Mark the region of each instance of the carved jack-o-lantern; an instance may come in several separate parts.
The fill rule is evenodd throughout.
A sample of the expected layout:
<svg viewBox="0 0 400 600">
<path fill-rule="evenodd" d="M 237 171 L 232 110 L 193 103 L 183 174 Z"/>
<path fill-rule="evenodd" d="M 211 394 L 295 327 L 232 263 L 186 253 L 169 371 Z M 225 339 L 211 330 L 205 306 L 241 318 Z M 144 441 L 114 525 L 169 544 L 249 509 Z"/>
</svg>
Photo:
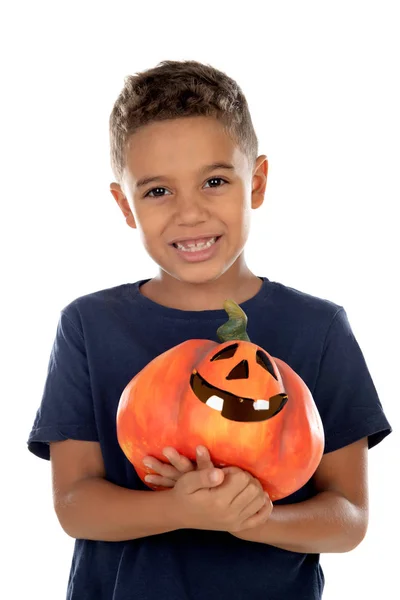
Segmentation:
<svg viewBox="0 0 400 600">
<path fill-rule="evenodd" d="M 197 397 L 208 406 L 220 412 L 223 417 L 231 420 L 244 422 L 257 421 L 264 421 L 274 416 L 283 408 L 287 401 L 287 397 L 279 371 L 275 368 L 269 355 L 261 348 L 247 341 L 227 342 L 218 347 L 217 352 L 213 351 L 209 353 L 193 372 L 190 381 L 192 389 Z"/>
<path fill-rule="evenodd" d="M 238 305 L 228 300 L 223 304 L 230 320 L 216 331 L 222 344 L 206 340 L 188 340 L 155 358 L 130 381 L 122 393 L 117 414 L 117 432 L 119 444 L 142 480 L 149 471 L 145 469 L 142 460 L 147 454 L 163 460 L 162 449 L 167 446 L 173 446 L 182 454 L 195 461 L 195 447 L 200 444 L 207 447 L 216 466 L 234 465 L 248 471 L 258 478 L 273 501 L 284 497 L 299 489 L 314 473 L 321 459 L 324 443 L 322 424 L 310 391 L 301 378 L 282 360 L 272 357 L 262 348 L 250 342 L 246 332 L 247 317 Z"/>
</svg>

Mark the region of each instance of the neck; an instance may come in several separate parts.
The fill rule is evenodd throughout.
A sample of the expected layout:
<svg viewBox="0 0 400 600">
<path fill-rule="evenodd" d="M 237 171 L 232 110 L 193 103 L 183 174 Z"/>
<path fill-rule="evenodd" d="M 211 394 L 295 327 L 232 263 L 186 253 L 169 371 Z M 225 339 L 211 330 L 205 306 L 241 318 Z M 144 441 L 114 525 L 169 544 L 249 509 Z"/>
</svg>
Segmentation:
<svg viewBox="0 0 400 600">
<path fill-rule="evenodd" d="M 255 296 L 262 286 L 262 281 L 250 271 L 246 264 L 235 264 L 217 279 L 203 283 L 190 283 L 176 279 L 164 271 L 160 270 L 159 274 L 153 279 L 141 286 L 140 290 L 143 295 L 154 301 L 167 307 L 183 310 L 192 310 L 196 311 L 222 309 L 224 300 L 229 299 L 234 300 L 238 305 Z"/>
</svg>

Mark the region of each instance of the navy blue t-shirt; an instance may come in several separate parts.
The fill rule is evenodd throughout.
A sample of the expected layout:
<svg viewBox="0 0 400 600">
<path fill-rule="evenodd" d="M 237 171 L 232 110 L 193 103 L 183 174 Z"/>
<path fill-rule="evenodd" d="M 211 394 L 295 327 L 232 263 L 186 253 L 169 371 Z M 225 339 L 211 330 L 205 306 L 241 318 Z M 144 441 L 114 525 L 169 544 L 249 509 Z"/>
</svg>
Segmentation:
<svg viewBox="0 0 400 600">
<path fill-rule="evenodd" d="M 116 433 L 116 412 L 122 391 L 135 374 L 159 354 L 188 339 L 201 338 L 217 341 L 216 330 L 227 318 L 224 310 L 184 311 L 160 305 L 140 294 L 140 281 L 103 290 L 77 298 L 61 311 L 42 399 L 28 442 L 29 449 L 39 457 L 49 459 L 49 442 L 67 439 L 98 441 L 101 446 L 108 481 L 132 489 L 147 490 L 118 445 Z M 304 554 L 283 550 L 269 545 L 241 540 L 227 533 L 192 530 L 180 530 L 119 543 L 76 539 L 67 592 L 67 600 L 225 600 L 316 600 L 321 598 L 324 582 L 318 554 Z M 261 289 L 255 296 L 241 305 L 248 316 L 248 333 L 251 340 L 290 365 L 306 381 L 321 415 L 326 437 L 325 452 L 331 452 L 367 436 L 370 448 L 380 442 L 391 430 L 359 346 L 352 332 L 344 308 L 332 302 L 299 291 L 264 277 Z M 302 489 L 276 504 L 300 502 L 316 494 L 311 479 Z"/>
</svg>

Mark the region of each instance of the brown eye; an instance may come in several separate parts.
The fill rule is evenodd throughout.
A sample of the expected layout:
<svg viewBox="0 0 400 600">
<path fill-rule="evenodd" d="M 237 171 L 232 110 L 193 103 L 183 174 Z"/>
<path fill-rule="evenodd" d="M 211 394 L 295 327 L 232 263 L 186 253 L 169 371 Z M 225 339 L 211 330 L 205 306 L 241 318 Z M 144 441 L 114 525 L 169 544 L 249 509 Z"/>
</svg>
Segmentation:
<svg viewBox="0 0 400 600">
<path fill-rule="evenodd" d="M 166 188 L 161 187 L 157 187 L 152 189 L 145 194 L 145 197 L 160 198 L 164 197 L 166 194 L 162 193 L 166 191 L 167 191 Z"/>
<path fill-rule="evenodd" d="M 227 183 L 225 180 L 220 177 L 214 177 L 210 179 L 205 183 L 216 182 L 223 182 L 223 185 Z M 220 185 L 216 184 L 218 185 L 212 185 L 208 187 L 214 188 L 221 187 L 221 185 Z"/>
<path fill-rule="evenodd" d="M 211 362 L 217 360 L 228 359 L 234 356 L 239 344 L 233 344 L 231 345 L 226 347 L 217 353 L 211 360 Z"/>
<path fill-rule="evenodd" d="M 260 350 L 258 350 L 256 354 L 256 361 L 259 365 L 265 369 L 277 380 L 279 380 L 278 379 L 274 371 L 273 366 L 270 360 L 266 354 Z"/>
</svg>

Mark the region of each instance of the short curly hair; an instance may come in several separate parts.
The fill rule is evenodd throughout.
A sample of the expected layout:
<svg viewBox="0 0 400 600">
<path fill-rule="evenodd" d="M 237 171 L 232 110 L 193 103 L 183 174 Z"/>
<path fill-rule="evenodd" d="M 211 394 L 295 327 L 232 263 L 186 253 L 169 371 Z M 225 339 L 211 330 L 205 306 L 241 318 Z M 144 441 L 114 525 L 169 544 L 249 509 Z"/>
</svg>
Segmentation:
<svg viewBox="0 0 400 600">
<path fill-rule="evenodd" d="M 250 164 L 254 165 L 258 152 L 258 141 L 255 133 L 246 99 L 238 84 L 224 73 L 212 67 L 193 60 L 184 61 L 163 61 L 154 68 L 125 77 L 125 84 L 113 107 L 109 121 L 111 167 L 117 182 L 121 182 L 126 163 L 125 151 L 128 139 L 137 129 L 152 122 L 192 116 L 212 116 L 218 119 L 235 142 L 248 158 Z"/>
</svg>

